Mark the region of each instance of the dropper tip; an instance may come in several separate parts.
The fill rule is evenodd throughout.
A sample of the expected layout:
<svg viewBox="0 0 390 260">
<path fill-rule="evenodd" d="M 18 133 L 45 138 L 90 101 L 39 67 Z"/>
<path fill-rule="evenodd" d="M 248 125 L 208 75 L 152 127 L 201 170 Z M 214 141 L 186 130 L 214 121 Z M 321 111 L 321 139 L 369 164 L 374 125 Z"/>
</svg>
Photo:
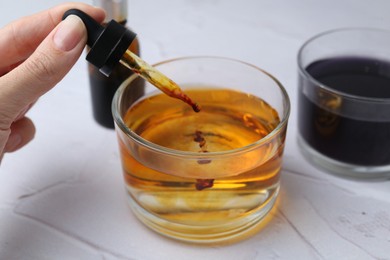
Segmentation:
<svg viewBox="0 0 390 260">
<path fill-rule="evenodd" d="M 195 102 L 192 106 L 193 110 L 196 112 L 200 112 L 201 111 L 201 107 L 196 103 Z"/>
</svg>

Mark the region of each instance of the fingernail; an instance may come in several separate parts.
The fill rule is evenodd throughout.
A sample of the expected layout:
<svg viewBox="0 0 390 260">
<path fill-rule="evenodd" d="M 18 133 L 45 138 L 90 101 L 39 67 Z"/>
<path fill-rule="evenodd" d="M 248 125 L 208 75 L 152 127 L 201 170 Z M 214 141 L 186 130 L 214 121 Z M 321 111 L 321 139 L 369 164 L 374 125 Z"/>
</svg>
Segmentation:
<svg viewBox="0 0 390 260">
<path fill-rule="evenodd" d="M 74 15 L 70 15 L 64 20 L 60 23 L 54 35 L 53 39 L 54 43 L 59 50 L 65 51 L 69 51 L 75 48 L 80 41 L 85 37 L 86 31 L 85 27 L 81 19 Z"/>
<path fill-rule="evenodd" d="M 12 134 L 11 132 L 11 134 L 8 139 L 8 140 L 4 149 L 7 152 L 11 152 L 15 150 L 20 144 L 22 142 L 22 138 L 21 135 L 17 134 Z"/>
</svg>

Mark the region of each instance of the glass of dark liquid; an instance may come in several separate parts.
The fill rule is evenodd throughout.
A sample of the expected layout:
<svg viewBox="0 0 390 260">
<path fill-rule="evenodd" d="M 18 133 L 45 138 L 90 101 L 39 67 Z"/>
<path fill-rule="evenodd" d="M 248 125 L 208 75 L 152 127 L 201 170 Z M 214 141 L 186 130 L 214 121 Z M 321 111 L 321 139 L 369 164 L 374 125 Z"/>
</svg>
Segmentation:
<svg viewBox="0 0 390 260">
<path fill-rule="evenodd" d="M 298 142 L 303 155 L 316 166 L 336 175 L 357 179 L 376 180 L 390 178 L 390 31 L 375 29 L 363 29 L 351 28 L 329 31 L 316 36 L 307 41 L 301 48 L 298 55 L 299 74 L 298 113 Z"/>
</svg>

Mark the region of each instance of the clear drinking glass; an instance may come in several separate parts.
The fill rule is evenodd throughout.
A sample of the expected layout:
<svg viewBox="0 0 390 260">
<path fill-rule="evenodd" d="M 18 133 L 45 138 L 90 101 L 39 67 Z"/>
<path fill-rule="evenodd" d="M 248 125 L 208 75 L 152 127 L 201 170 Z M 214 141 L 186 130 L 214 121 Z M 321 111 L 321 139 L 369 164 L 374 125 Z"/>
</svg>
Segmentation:
<svg viewBox="0 0 390 260">
<path fill-rule="evenodd" d="M 299 76 L 299 106 L 298 117 L 299 133 L 298 138 L 302 153 L 311 162 L 330 173 L 341 176 L 359 179 L 389 179 L 390 173 L 390 32 L 385 30 L 357 28 L 349 28 L 325 32 L 310 39 L 303 45 L 298 54 Z"/>
<path fill-rule="evenodd" d="M 242 62 L 225 58 L 207 57 L 187 57 L 168 61 L 157 64 L 156 68 L 176 82 L 186 93 L 202 107 L 198 114 L 189 106 L 181 101 L 164 95 L 139 77 L 135 75 L 126 80 L 117 91 L 113 101 L 113 112 L 119 144 L 125 182 L 131 208 L 137 217 L 147 226 L 161 234 L 179 240 L 198 243 L 210 243 L 239 240 L 254 232 L 275 203 L 279 188 L 279 178 L 290 106 L 288 95 L 282 85 L 272 76 L 260 69 Z M 139 84 L 146 86 L 146 95 L 131 105 L 131 91 Z"/>
</svg>

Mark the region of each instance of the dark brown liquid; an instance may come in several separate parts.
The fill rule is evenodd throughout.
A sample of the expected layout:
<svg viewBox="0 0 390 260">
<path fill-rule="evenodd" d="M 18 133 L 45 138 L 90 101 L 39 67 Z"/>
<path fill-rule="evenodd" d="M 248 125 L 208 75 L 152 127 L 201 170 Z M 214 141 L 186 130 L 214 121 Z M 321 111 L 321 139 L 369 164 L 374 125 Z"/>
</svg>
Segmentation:
<svg viewBox="0 0 390 260">
<path fill-rule="evenodd" d="M 371 118 L 362 119 L 345 116 L 341 113 L 336 114 L 331 110 L 336 109 L 342 112 L 347 109 L 351 110 L 348 103 L 344 102 L 340 96 L 333 98 L 318 93 L 312 94 L 319 97 L 319 101 L 315 103 L 300 90 L 299 95 L 299 129 L 302 137 L 309 145 L 322 154 L 336 160 L 357 165 L 374 166 L 386 165 L 390 164 L 390 121 L 376 121 Z M 306 69 L 315 79 L 331 88 L 351 95 L 375 98 L 390 98 L 390 63 L 378 60 L 362 58 L 344 57 L 317 61 L 309 65 Z M 352 108 L 358 114 L 360 108 L 366 115 L 370 112 L 373 116 L 379 113 L 390 113 L 390 111 L 381 111 L 371 108 L 372 111 L 368 111 L 369 107 L 363 106 Z M 312 84 L 302 77 L 299 84 Z M 315 85 L 308 88 L 314 89 Z"/>
<path fill-rule="evenodd" d="M 124 54 L 120 61 L 124 65 L 139 75 L 157 88 L 170 97 L 175 98 L 181 100 L 191 106 L 195 112 L 200 112 L 201 109 L 199 105 L 196 103 L 185 93 L 182 90 L 175 82 L 159 71 L 155 68 L 151 66 L 132 52 L 128 50 Z"/>
<path fill-rule="evenodd" d="M 194 139 L 193 140 L 198 143 L 199 143 L 200 150 L 199 152 L 203 153 L 207 153 L 207 144 L 206 140 L 202 131 L 196 130 L 194 135 Z M 197 179 L 196 182 L 196 189 L 198 190 L 202 190 L 206 188 L 210 188 L 213 187 L 214 179 Z M 198 160 L 198 164 L 206 164 L 211 163 L 211 160 L 207 159 L 200 159 L 202 160 Z"/>
</svg>

